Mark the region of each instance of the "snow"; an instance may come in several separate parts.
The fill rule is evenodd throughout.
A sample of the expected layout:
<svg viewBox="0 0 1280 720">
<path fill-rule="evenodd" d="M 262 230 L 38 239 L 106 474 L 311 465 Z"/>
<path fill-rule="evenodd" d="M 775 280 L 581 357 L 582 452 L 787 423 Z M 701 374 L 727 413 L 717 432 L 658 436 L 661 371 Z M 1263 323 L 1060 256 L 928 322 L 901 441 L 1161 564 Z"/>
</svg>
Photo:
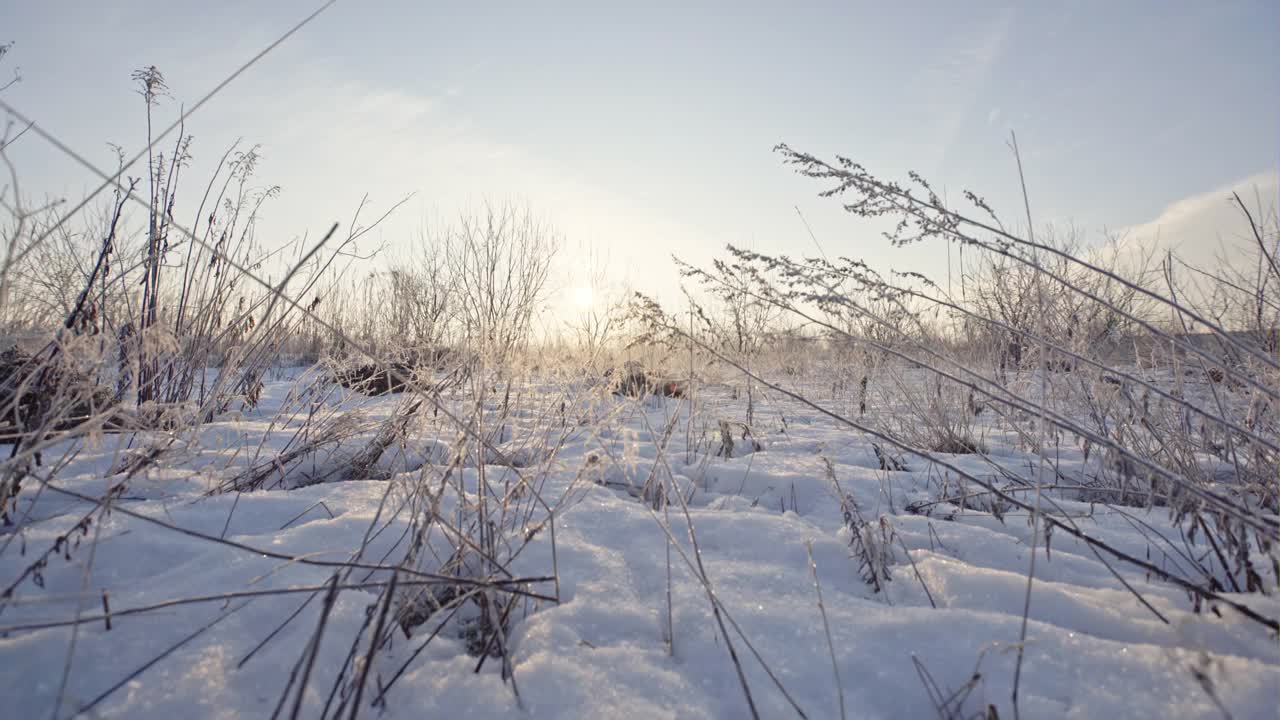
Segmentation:
<svg viewBox="0 0 1280 720">
<path fill-rule="evenodd" d="M 1027 515 L 938 506 L 932 515 L 906 511 L 911 502 L 935 500 L 945 472 L 907 454 L 905 471 L 883 471 L 870 440 L 784 398 L 756 398 L 761 451 L 717 458 L 719 418 L 741 420 L 744 403 L 713 387 L 698 406 L 674 398 L 619 399 L 582 384 L 548 382 L 523 396 L 494 445 L 519 468 L 538 478 L 543 498 L 556 509 L 554 555 L 549 528 L 542 528 L 507 567 L 516 577 L 558 576 L 559 603 L 529 599 L 514 612 L 507 638 L 515 680 L 503 679 L 502 659 L 469 654 L 462 612 L 414 656 L 438 624 L 435 617 L 392 640 L 374 659 L 361 713 L 407 661 L 379 708 L 385 717 L 567 717 L 738 718 L 750 715 L 744 692 L 697 571 L 701 559 L 760 717 L 796 717 L 792 701 L 810 718 L 840 717 L 840 695 L 850 718 L 938 717 L 919 667 L 946 697 L 978 678 L 950 709 L 970 717 L 992 705 L 1009 718 L 1032 534 Z M 402 398 L 360 399 L 303 373 L 269 384 L 262 403 L 180 436 L 157 462 L 130 479 L 107 517 L 74 534 L 79 543 L 50 556 L 38 579 L 27 576 L 0 610 L 0 687 L 5 717 L 67 717 L 90 705 L 87 716 L 123 718 L 231 718 L 290 713 L 297 689 L 281 694 L 321 621 L 326 585 L 340 562 L 395 565 L 414 518 L 408 490 L 421 482 L 439 486 L 460 432 L 440 416 L 418 425 L 371 470 L 371 478 L 308 485 L 317 470 L 351 457 L 395 411 Z M 1219 700 L 1233 718 L 1274 718 L 1280 703 L 1280 643 L 1230 608 L 1196 613 L 1185 591 L 1114 562 L 1114 570 L 1170 622 L 1166 625 L 1144 607 L 1087 545 L 1056 533 L 1047 551 L 1039 541 L 1019 699 L 1022 717 L 1220 717 Z M 68 458 L 51 487 L 24 482 L 18 513 L 29 521 L 0 535 L 0 587 L 8 587 L 94 506 L 54 488 L 96 498 L 117 484 L 124 447 L 149 448 L 164 437 L 111 436 L 46 454 Z M 341 589 L 327 615 L 298 716 L 319 717 L 353 646 L 362 663 L 381 587 Z M 352 439 L 326 446 L 271 490 L 212 493 L 229 479 L 291 446 L 315 403 L 359 426 Z M 881 516 L 893 536 L 884 548 L 890 579 L 878 593 L 864 579 L 825 459 L 876 535 Z M 1113 545 L 1144 558 L 1149 545 L 1130 518 L 1104 507 L 1060 498 L 1060 508 Z M 991 458 L 948 457 L 965 471 L 990 477 L 996 464 L 1034 461 L 994 428 L 985 435 Z M 640 487 L 668 472 L 684 499 L 656 512 Z M 447 533 L 432 534 L 411 568 L 434 573 L 453 547 Z M 1230 596 L 1273 618 L 1280 614 L 1280 600 L 1258 594 Z M 1175 537 L 1166 511 L 1128 508 L 1126 512 Z M 469 451 L 457 473 L 469 494 L 479 490 L 475 453 Z M 832 639 L 829 650 L 806 547 L 810 544 Z M 350 572 L 343 583 L 387 582 L 388 571 Z M 494 486 L 511 480 L 514 470 L 491 463 L 483 468 Z M 128 614 L 127 610 L 201 595 L 212 599 Z M 223 594 L 292 588 L 306 592 L 222 598 Z M 87 618 L 78 628 L 33 626 L 77 617 Z M 439 513 L 456 512 L 457 498 L 443 493 Z M 554 583 L 540 581 L 528 589 L 554 596 Z M 111 607 L 110 630 L 102 618 L 104 589 Z M 1086 466 L 1079 452 L 1062 463 Z M 1179 562 L 1172 551 L 1152 562 Z"/>
</svg>

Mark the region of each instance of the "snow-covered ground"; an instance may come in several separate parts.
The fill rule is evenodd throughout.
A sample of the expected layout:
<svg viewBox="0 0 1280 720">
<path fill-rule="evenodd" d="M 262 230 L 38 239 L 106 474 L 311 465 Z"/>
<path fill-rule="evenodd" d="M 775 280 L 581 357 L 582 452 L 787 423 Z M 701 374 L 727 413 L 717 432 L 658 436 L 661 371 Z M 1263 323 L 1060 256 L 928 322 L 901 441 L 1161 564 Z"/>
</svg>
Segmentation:
<svg viewBox="0 0 1280 720">
<path fill-rule="evenodd" d="M 948 505 L 921 508 L 958 479 L 913 457 L 902 457 L 906 470 L 886 470 L 872 441 L 795 402 L 766 394 L 755 401 L 757 452 L 739 434 L 733 457 L 719 456 L 719 419 L 743 420 L 745 403 L 712 386 L 694 406 L 677 398 L 620 399 L 582 383 L 506 398 L 511 410 L 494 441 L 522 469 L 485 465 L 486 493 L 502 487 L 527 516 L 501 564 L 534 595 L 513 604 L 504 638 L 510 661 L 475 653 L 474 611 L 438 612 L 405 633 L 396 629 L 373 659 L 359 712 L 390 717 L 748 717 L 748 694 L 760 717 L 969 717 L 995 709 L 1009 718 L 1030 558 L 1031 526 L 1026 512 L 990 513 Z M 474 451 L 442 480 L 459 448 L 459 428 L 426 410 L 364 477 L 336 480 L 325 468 L 342 467 L 406 398 L 359 399 L 306 375 L 270 384 L 258 409 L 227 417 L 162 446 L 159 438 L 107 435 L 75 450 L 50 484 L 24 483 L 17 514 L 27 520 L 0 533 L 0 624 L 0 715 L 7 717 L 203 718 L 331 715 L 349 712 L 391 566 L 401 565 L 398 582 L 438 571 L 460 542 L 446 527 L 422 533 L 431 512 L 463 525 L 457 487 L 473 500 L 480 487 Z M 1038 546 L 1019 690 L 1021 717 L 1276 717 L 1280 701 L 1280 643 L 1260 626 L 1228 608 L 1194 610 L 1188 594 L 1058 532 Z M 289 489 L 213 493 L 247 467 L 257 467 L 304 441 L 297 432 L 326 407 L 352 418 L 353 438 L 283 468 Z M 1179 559 L 1149 555 L 1149 532 L 1175 534 L 1166 511 L 1110 508 L 1063 500 L 1054 509 L 1117 548 L 1159 564 Z M 1000 466 L 1036 462 L 994 430 L 985 439 L 990 458 L 948 457 L 968 472 L 992 477 Z M 125 442 L 133 452 L 164 446 L 156 461 L 129 477 Z M 1269 617 L 1280 616 L 1276 596 L 1231 596 Z M 670 504 L 655 511 L 652 489 L 667 487 Z M 853 525 L 875 568 L 853 549 Z M 110 509 L 101 521 L 94 500 L 110 495 Z M 532 489 L 511 495 L 518 471 Z M 495 413 L 505 398 L 496 392 L 486 408 Z M 325 590 L 336 571 L 340 590 Z"/>
</svg>

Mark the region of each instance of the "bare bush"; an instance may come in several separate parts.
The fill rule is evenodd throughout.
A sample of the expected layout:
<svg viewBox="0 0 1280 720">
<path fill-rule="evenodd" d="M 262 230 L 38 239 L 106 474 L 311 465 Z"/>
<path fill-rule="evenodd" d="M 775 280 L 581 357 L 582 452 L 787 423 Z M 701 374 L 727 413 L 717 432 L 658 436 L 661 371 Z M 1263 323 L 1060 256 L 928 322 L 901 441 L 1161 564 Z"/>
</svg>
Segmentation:
<svg viewBox="0 0 1280 720">
<path fill-rule="evenodd" d="M 535 218 L 529 210 L 510 205 L 497 206 L 486 204 L 482 212 L 472 215 L 463 215 L 455 226 L 447 231 L 441 242 L 455 305 L 459 336 L 472 350 L 491 362 L 502 363 L 529 340 L 536 314 L 542 309 L 553 259 L 560 241 L 549 226 Z"/>
</svg>

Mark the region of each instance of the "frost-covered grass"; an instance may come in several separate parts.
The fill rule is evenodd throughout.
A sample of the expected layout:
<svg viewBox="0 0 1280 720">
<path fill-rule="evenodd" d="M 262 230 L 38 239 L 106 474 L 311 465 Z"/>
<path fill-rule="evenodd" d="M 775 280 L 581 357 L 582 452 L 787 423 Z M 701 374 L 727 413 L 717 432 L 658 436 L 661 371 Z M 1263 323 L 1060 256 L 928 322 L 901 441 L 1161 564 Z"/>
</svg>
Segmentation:
<svg viewBox="0 0 1280 720">
<path fill-rule="evenodd" d="M 190 230 L 172 212 L 192 137 L 149 134 L 165 79 L 151 66 L 134 74 L 148 111 L 149 146 L 98 187 L 115 191 L 104 217 L 75 227 L 56 205 L 36 207 L 5 186 L 0 283 L 0 407 L 0 691 L 0 717 L 543 717 L 1273 717 L 1280 704 L 1280 310 L 1277 219 L 1236 199 L 1258 248 L 1250 268 L 1196 273 L 1190 287 L 1174 265 L 1126 264 L 1120 245 L 1011 229 L 976 193 L 961 194 L 972 210 L 954 211 L 922 176 L 888 182 L 846 157 L 827 162 L 780 145 L 781 157 L 859 217 L 891 220 L 890 241 L 961 248 L 958 292 L 916 272 L 879 272 L 856 258 L 791 258 L 732 248 L 706 270 L 679 263 L 688 305 L 678 316 L 643 295 L 588 312 L 559 337 L 535 344 L 559 236 L 527 209 L 488 206 L 421 242 L 421 256 L 367 265 L 355 245 L 387 216 L 332 227 L 319 243 L 260 248 L 255 213 L 276 191 L 252 187 L 256 152 L 225 154 Z M 146 208 L 146 235 L 123 228 L 128 205 Z M 119 177 L 145 155 L 147 192 Z"/>
<path fill-rule="evenodd" d="M 71 458 L 50 482 L 25 481 L 15 509 L 23 520 L 0 536 L 0 584 L 11 589 L 0 611 L 0 677 L 7 717 L 89 714 L 110 717 L 245 717 L 350 713 L 361 684 L 360 713 L 372 703 L 389 716 L 744 717 L 751 702 L 761 717 L 905 717 L 1011 714 L 1010 701 L 1029 565 L 1031 527 L 1027 512 L 994 503 L 945 468 L 891 448 L 777 392 L 756 394 L 751 443 L 739 439 L 727 458 L 718 421 L 743 422 L 746 398 L 728 384 L 703 382 L 692 398 L 622 398 L 581 374 L 484 387 L 480 400 L 458 387 L 440 404 L 478 428 L 497 452 L 484 450 L 443 415 L 420 408 L 362 477 L 326 475 L 326 469 L 346 467 L 415 400 L 413 394 L 367 399 L 303 374 L 269 383 L 258 406 L 177 433 L 108 434 L 45 453 Z M 1018 706 L 1025 717 L 1270 717 L 1280 701 L 1280 648 L 1274 635 L 1230 608 L 1198 603 L 1177 587 L 1060 532 L 1038 541 Z M 1167 508 L 1090 504 L 1075 490 L 1050 490 L 1046 513 L 1069 519 L 1101 543 L 1189 574 L 1188 559 L 1210 552 L 1204 540 L 1179 533 Z M 939 458 L 995 484 L 1035 462 L 1012 421 L 978 417 L 984 452 Z M 297 433 L 315 430 L 298 408 L 350 419 L 343 431 L 245 493 L 227 489 L 247 470 L 302 443 Z M 1060 473 L 1080 479 L 1090 472 L 1082 450 L 1064 442 L 1056 449 Z M 1225 595 L 1267 617 L 1280 616 L 1275 592 Z M 893 414 L 908 402 L 887 381 L 868 412 Z M 127 449 L 165 448 L 131 475 L 120 462 Z M 831 379 L 814 375 L 793 384 L 816 395 Z M 1265 586 L 1277 586 L 1260 551 Z"/>
</svg>

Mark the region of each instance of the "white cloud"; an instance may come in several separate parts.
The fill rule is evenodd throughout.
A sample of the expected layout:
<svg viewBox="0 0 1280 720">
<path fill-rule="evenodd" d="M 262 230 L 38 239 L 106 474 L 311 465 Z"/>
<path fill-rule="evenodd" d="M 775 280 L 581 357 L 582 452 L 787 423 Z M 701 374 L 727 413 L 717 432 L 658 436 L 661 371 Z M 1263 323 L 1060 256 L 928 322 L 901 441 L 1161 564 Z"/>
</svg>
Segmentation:
<svg viewBox="0 0 1280 720">
<path fill-rule="evenodd" d="M 284 186 L 285 192 L 271 203 L 260 225 L 264 237 L 291 238 L 306 227 L 322 229 L 335 220 L 345 223 L 366 191 L 371 202 L 366 221 L 409 192 L 417 192 L 417 199 L 388 219 L 361 252 L 382 242 L 392 255 L 409 251 L 423 224 L 448 223 L 457 213 L 487 200 L 525 204 L 552 224 L 569 243 L 559 256 L 556 283 L 572 288 L 577 280 L 573 264 L 580 254 L 571 250 L 581 242 L 610 250 L 617 281 L 668 299 L 678 298 L 676 273 L 671 269 L 670 254 L 711 246 L 703 229 L 656 211 L 634 198 L 613 190 L 520 143 L 487 134 L 458 104 L 451 102 L 446 87 L 435 94 L 420 94 L 356 80 L 335 81 L 326 73 L 315 71 L 295 76 L 292 88 L 256 106 L 255 126 L 242 129 L 251 137 L 263 140 L 268 165 L 263 176 Z"/>
<path fill-rule="evenodd" d="M 1233 193 L 1238 193 L 1258 221 L 1258 211 L 1273 215 L 1277 209 L 1277 199 L 1280 195 L 1280 175 L 1275 171 L 1267 171 L 1243 178 L 1220 188 L 1181 199 L 1169 205 L 1154 220 L 1121 230 L 1117 234 L 1137 248 L 1163 253 L 1170 251 L 1191 266 L 1208 269 L 1216 265 L 1220 259 L 1231 260 L 1253 256 L 1251 250 L 1256 244 L 1246 219 L 1234 200 Z"/>
<path fill-rule="evenodd" d="M 1014 20 L 1014 7 L 1005 7 L 993 16 L 974 20 L 958 30 L 952 43 L 935 49 L 936 60 L 920 69 L 909 82 L 931 101 L 933 153 L 938 161 L 942 160 L 956 141 L 965 121 L 973 111 L 980 93 L 1003 50 Z M 999 109 L 991 111 L 998 117 Z M 988 123 L 994 122 L 989 114 Z"/>
</svg>

